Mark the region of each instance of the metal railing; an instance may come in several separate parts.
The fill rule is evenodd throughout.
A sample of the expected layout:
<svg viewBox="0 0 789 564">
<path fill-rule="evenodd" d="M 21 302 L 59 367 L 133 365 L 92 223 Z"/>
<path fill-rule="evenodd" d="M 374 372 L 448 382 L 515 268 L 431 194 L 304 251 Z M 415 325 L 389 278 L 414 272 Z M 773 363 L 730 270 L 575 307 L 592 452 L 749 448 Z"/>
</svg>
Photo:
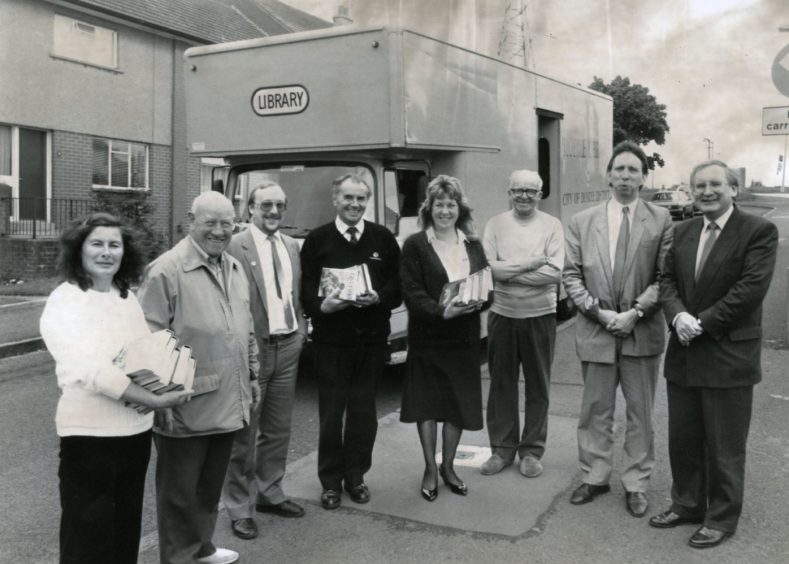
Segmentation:
<svg viewBox="0 0 789 564">
<path fill-rule="evenodd" d="M 51 238 L 58 237 L 62 229 L 70 223 L 73 219 L 85 216 L 94 210 L 95 200 L 84 199 L 18 197 L 20 198 L 0 198 L 0 235 L 22 238 Z"/>
</svg>

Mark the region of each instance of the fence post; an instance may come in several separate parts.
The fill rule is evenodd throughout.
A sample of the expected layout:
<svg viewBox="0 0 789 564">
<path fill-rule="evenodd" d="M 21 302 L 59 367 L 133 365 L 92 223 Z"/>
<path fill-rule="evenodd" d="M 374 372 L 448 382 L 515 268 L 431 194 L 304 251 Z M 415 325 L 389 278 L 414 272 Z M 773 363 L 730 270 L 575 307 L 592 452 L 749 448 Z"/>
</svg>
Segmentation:
<svg viewBox="0 0 789 564">
<path fill-rule="evenodd" d="M 37 206 L 38 198 L 32 198 L 32 220 L 31 218 L 32 224 L 32 239 L 36 240 L 37 230 L 37 210 L 38 204 Z"/>
</svg>

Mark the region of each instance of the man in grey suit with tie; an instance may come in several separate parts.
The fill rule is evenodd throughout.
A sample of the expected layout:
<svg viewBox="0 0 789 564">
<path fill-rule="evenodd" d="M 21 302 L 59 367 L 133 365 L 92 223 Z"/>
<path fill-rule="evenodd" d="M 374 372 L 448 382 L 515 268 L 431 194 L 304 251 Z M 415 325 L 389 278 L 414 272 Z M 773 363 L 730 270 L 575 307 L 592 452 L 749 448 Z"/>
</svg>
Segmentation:
<svg viewBox="0 0 789 564">
<path fill-rule="evenodd" d="M 577 505 L 592 501 L 597 495 L 608 492 L 613 459 L 613 421 L 617 387 L 621 386 L 626 402 L 626 431 L 621 479 L 625 492 L 625 507 L 635 517 L 644 516 L 648 504 L 645 494 L 654 464 L 652 414 L 659 359 L 665 344 L 665 327 L 658 300 L 658 277 L 672 238 L 672 223 L 668 211 L 638 199 L 649 167 L 644 151 L 632 142 L 626 141 L 615 146 L 607 167 L 608 181 L 612 197 L 606 202 L 573 215 L 568 225 L 563 280 L 567 292 L 582 313 L 576 321 L 576 350 L 582 365 L 584 391 L 578 426 L 579 457 L 583 483 L 572 493 L 570 503 Z"/>
<path fill-rule="evenodd" d="M 754 385 L 762 379 L 760 368 L 762 304 L 772 278 L 778 243 L 777 227 L 766 219 L 740 211 L 732 204 L 739 184 L 737 177 L 724 162 L 713 160 L 698 164 L 691 173 L 690 184 L 703 216 L 678 225 L 660 283 L 662 304 L 671 332 L 664 370 L 667 383 L 669 426 L 669 453 L 673 480 L 670 509 L 650 518 L 650 526 L 669 529 L 688 522 L 702 525 L 690 538 L 688 543 L 695 548 L 706 548 L 718 545 L 735 532 L 742 511 L 747 437 L 750 423 Z"/>
<path fill-rule="evenodd" d="M 279 231 L 288 200 L 281 187 L 273 182 L 265 182 L 249 193 L 248 206 L 252 221 L 248 229 L 235 236 L 227 249 L 241 264 L 249 281 L 250 304 L 259 351 L 261 399 L 253 413 L 250 426 L 239 431 L 236 436 L 223 491 L 223 500 L 231 520 L 233 532 L 238 538 L 251 539 L 257 537 L 257 527 L 252 516 L 253 510 L 285 517 L 303 517 L 304 509 L 287 498 L 282 488 L 291 429 L 291 417 L 300 354 L 306 338 L 306 324 L 300 304 L 301 269 L 297 241 Z"/>
</svg>

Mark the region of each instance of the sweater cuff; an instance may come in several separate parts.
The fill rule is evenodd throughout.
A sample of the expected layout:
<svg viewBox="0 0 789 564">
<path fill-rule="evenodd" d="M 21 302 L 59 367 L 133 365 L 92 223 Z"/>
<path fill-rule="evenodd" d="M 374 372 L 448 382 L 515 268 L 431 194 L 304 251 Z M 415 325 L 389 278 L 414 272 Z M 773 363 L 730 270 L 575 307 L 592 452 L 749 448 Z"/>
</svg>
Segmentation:
<svg viewBox="0 0 789 564">
<path fill-rule="evenodd" d="M 119 400 L 131 383 L 131 379 L 126 375 L 124 371 L 114 366 L 106 370 L 100 384 L 100 391 L 104 394 L 116 400 Z"/>
</svg>

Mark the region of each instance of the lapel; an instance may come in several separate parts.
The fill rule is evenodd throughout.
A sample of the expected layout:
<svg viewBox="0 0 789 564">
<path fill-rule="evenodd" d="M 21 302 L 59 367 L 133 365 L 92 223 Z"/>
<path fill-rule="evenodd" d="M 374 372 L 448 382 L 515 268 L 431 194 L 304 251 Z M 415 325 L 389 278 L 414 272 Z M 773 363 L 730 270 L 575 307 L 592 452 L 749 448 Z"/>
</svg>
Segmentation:
<svg viewBox="0 0 789 564">
<path fill-rule="evenodd" d="M 739 226 L 741 217 L 736 207 L 717 239 L 699 275 L 696 287 L 703 289 L 707 288 L 712 284 L 716 277 L 718 271 L 735 247 L 739 239 Z M 694 287 L 694 307 L 705 292 L 696 292 Z M 701 232 L 701 228 L 699 228 L 699 232 L 696 238 L 696 245 L 695 249 L 697 250 Z M 692 265 L 694 273 L 695 271 L 695 252 Z"/>
<path fill-rule="evenodd" d="M 240 237 L 240 241 L 243 251 L 243 257 L 247 264 L 248 270 L 251 274 L 256 288 L 259 294 L 260 300 L 263 305 L 264 309 L 267 309 L 266 292 L 262 271 L 262 266 L 260 263 L 260 257 L 251 232 L 248 228 Z"/>
<path fill-rule="evenodd" d="M 697 252 L 701 233 L 703 226 L 703 219 L 701 217 L 689 220 L 693 222 L 688 228 L 687 241 L 680 247 L 676 247 L 676 271 L 681 273 L 681 283 L 688 291 L 687 295 L 692 297 L 695 293 L 695 265 Z"/>
<path fill-rule="evenodd" d="M 594 230 L 595 232 L 594 239 L 600 258 L 600 263 L 604 265 L 603 274 L 606 280 L 607 287 L 613 289 L 613 276 L 612 267 L 609 250 L 608 223 L 607 212 L 607 201 L 599 207 L 593 219 Z"/>
</svg>

